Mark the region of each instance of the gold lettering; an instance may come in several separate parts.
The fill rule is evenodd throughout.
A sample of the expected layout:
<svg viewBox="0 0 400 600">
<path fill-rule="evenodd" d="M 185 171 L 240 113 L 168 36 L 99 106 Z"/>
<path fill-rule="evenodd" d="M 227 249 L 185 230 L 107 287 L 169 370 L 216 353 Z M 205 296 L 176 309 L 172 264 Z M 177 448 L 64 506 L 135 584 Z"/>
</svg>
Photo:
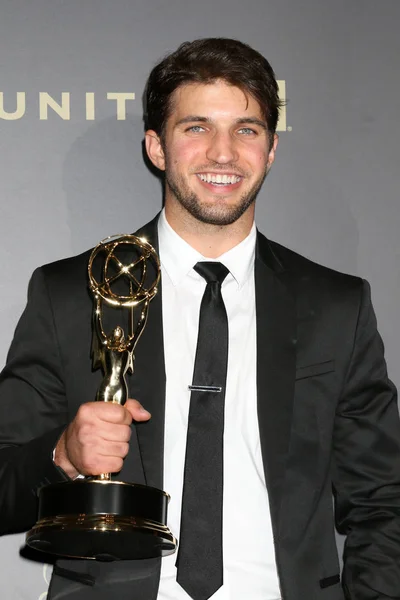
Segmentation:
<svg viewBox="0 0 400 600">
<path fill-rule="evenodd" d="M 59 103 L 46 92 L 39 92 L 39 120 L 48 120 L 49 107 L 63 120 L 70 120 L 70 92 L 61 92 L 61 103 Z M 16 109 L 12 112 L 6 111 L 4 105 L 4 93 L 0 91 L 0 120 L 16 120 L 20 119 L 25 115 L 26 109 L 26 92 L 16 92 Z M 131 100 L 135 100 L 135 93 L 131 92 L 107 92 L 107 100 L 116 100 L 116 116 L 117 120 L 126 120 L 127 116 L 127 101 Z M 95 119 L 95 92 L 86 92 L 85 97 L 85 108 L 86 120 L 90 121 Z M 286 104 L 281 109 L 277 129 L 278 132 L 287 131 L 287 113 Z M 277 80 L 280 99 L 286 102 L 286 80 Z"/>
<path fill-rule="evenodd" d="M 92 92 L 87 92 L 86 95 L 86 120 L 95 120 L 95 94 Z"/>
<path fill-rule="evenodd" d="M 25 92 L 17 92 L 16 94 L 17 102 L 17 106 L 15 111 L 10 113 L 5 111 L 4 106 L 4 93 L 0 91 L 0 119 L 7 120 L 16 120 L 20 119 L 24 116 L 26 108 L 26 96 Z"/>
<path fill-rule="evenodd" d="M 285 131 L 287 130 L 286 109 L 286 104 L 281 107 L 279 119 L 277 127 L 277 132 Z M 280 99 L 286 102 L 286 80 L 278 80 L 279 95 Z"/>
<path fill-rule="evenodd" d="M 58 104 L 48 93 L 44 92 L 39 92 L 39 116 L 40 120 L 48 120 L 48 109 L 49 107 L 64 120 L 70 120 L 70 92 L 61 92 L 61 104 Z"/>
<path fill-rule="evenodd" d="M 107 95 L 107 99 L 112 100 L 117 100 L 117 120 L 126 120 L 126 101 L 135 99 L 135 93 L 113 93 L 109 92 Z"/>
</svg>

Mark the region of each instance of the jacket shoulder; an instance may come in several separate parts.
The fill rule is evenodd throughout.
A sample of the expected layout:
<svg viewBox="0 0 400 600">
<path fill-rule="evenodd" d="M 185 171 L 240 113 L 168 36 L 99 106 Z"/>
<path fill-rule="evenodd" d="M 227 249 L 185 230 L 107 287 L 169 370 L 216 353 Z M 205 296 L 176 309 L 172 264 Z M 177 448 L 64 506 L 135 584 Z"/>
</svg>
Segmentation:
<svg viewBox="0 0 400 600">
<path fill-rule="evenodd" d="M 352 286 L 359 287 L 363 282 L 362 278 L 354 275 L 338 271 L 314 261 L 300 254 L 295 251 L 267 238 L 259 233 L 259 239 L 260 253 L 265 255 L 268 251 L 274 258 L 275 263 L 280 271 L 284 271 L 288 272 L 296 279 L 303 281 L 309 280 L 330 282 L 334 285 Z"/>
<path fill-rule="evenodd" d="M 83 279 L 87 282 L 88 276 L 88 264 L 93 248 L 91 248 L 77 255 L 46 264 L 36 270 L 42 273 L 47 280 L 63 283 L 65 280 L 78 282 L 80 286 Z M 157 225 L 159 214 L 157 214 L 155 218 L 135 231 L 133 235 L 142 236 L 146 237 L 152 245 L 157 247 Z"/>
<path fill-rule="evenodd" d="M 41 277 L 45 280 L 47 288 L 61 291 L 66 288 L 70 291 L 80 288 L 86 289 L 88 285 L 88 263 L 92 250 L 88 250 L 80 254 L 52 262 L 37 268 L 33 274 L 32 279 L 36 277 Z"/>
</svg>

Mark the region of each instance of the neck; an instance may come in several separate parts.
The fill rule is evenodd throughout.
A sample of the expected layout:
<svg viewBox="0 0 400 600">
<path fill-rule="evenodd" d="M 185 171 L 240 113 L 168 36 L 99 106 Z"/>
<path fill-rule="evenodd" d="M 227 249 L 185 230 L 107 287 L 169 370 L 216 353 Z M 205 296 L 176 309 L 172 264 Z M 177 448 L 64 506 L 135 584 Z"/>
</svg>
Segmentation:
<svg viewBox="0 0 400 600">
<path fill-rule="evenodd" d="M 254 219 L 254 204 L 235 222 L 229 225 L 213 225 L 201 222 L 194 217 L 180 205 L 165 203 L 165 212 L 166 218 L 169 224 L 179 236 L 183 239 L 193 248 L 202 254 L 205 258 L 217 258 L 237 245 L 241 242 L 249 235 Z"/>
</svg>

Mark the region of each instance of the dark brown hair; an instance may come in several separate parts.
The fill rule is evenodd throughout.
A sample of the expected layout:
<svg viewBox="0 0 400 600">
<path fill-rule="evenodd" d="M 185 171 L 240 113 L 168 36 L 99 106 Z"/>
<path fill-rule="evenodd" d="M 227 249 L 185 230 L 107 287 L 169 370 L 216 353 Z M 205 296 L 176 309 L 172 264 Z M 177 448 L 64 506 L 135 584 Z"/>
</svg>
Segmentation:
<svg viewBox="0 0 400 600">
<path fill-rule="evenodd" d="M 154 67 L 149 76 L 144 97 L 145 109 L 145 129 L 153 129 L 162 139 L 167 119 L 172 109 L 171 100 L 174 91 L 180 86 L 191 83 L 202 83 L 207 84 L 217 80 L 223 80 L 255 98 L 258 102 L 267 124 L 271 139 L 276 130 L 280 108 L 283 104 L 278 95 L 278 88 L 274 72 L 268 61 L 259 53 L 246 44 L 234 39 L 220 38 L 207 38 L 181 44 L 176 51 L 168 55 Z"/>
</svg>

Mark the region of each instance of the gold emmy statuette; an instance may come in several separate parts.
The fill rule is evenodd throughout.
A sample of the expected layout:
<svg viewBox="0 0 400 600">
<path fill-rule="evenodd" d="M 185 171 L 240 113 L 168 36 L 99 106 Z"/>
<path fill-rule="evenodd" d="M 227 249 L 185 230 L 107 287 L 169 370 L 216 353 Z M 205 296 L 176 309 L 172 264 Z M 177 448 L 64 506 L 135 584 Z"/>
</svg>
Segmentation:
<svg viewBox="0 0 400 600">
<path fill-rule="evenodd" d="M 167 509 L 169 497 L 164 491 L 144 485 L 113 480 L 109 472 L 98 476 L 50 485 L 41 488 L 39 495 L 39 518 L 37 523 L 27 535 L 26 542 L 30 547 L 56 555 L 92 559 L 107 560 L 152 558 L 172 554 L 176 548 L 176 540 L 167 526 Z M 130 235 L 109 237 L 95 247 L 88 262 L 89 286 L 94 298 L 92 353 L 94 369 L 101 366 L 104 376 L 97 392 L 96 400 L 124 405 L 128 397 L 127 383 L 125 378 L 127 371 L 133 372 L 134 358 L 133 352 L 146 324 L 150 300 L 155 296 L 160 277 L 160 265 L 156 252 L 146 240 Z M 107 334 L 105 325 L 106 316 L 114 322 Z"/>
</svg>

